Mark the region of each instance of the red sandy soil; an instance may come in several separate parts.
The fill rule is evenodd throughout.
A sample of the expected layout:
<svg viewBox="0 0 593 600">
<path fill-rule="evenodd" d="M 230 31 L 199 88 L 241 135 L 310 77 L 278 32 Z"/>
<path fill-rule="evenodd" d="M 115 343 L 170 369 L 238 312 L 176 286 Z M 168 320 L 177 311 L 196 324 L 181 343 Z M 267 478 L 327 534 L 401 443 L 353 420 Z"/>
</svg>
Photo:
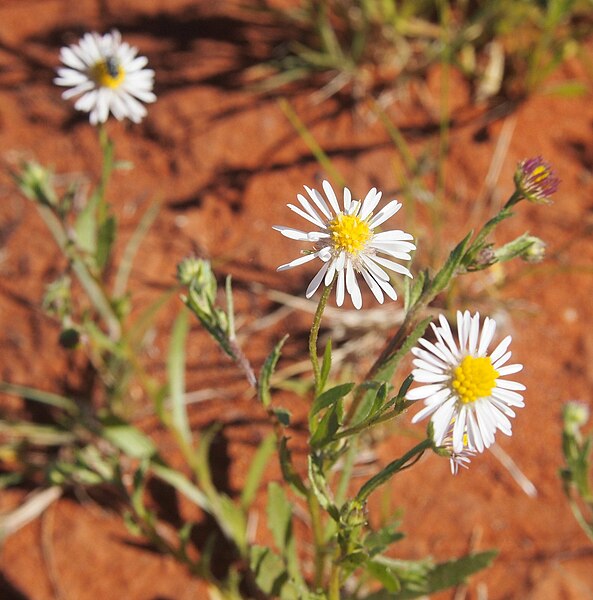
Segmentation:
<svg viewBox="0 0 593 600">
<path fill-rule="evenodd" d="M 58 327 L 39 310 L 43 287 L 65 267 L 33 206 L 18 195 L 7 173 L 23 156 L 94 181 L 99 163 L 95 130 L 62 99 L 52 80 L 60 47 L 89 30 L 106 31 L 115 26 L 147 56 L 156 72 L 158 100 L 141 126 L 109 122 L 118 158 L 134 162 L 134 170 L 115 173 L 109 192 L 126 240 L 151 199 L 162 200 L 162 210 L 143 247 L 131 281 L 135 305 L 143 306 L 173 282 L 176 262 L 193 251 L 213 259 L 218 275 L 233 274 L 237 296 L 237 310 L 245 351 L 257 369 L 285 329 L 291 332 L 280 367 L 306 357 L 306 335 L 310 314 L 293 309 L 280 321 L 258 331 L 263 316 L 281 307 L 268 295 L 274 290 L 301 296 L 312 273 L 308 268 L 278 275 L 276 266 L 295 257 L 299 247 L 269 229 L 273 225 L 299 223 L 285 207 L 305 185 L 317 185 L 325 174 L 286 119 L 275 97 L 258 96 L 246 88 L 246 69 L 266 58 L 283 33 L 249 23 L 252 17 L 232 1 L 145 0 L 6 0 L 0 4 L 0 317 L 1 379 L 49 390 L 85 393 L 84 361 L 57 348 Z M 513 438 L 498 437 L 499 445 L 537 489 L 537 498 L 528 497 L 491 452 L 476 458 L 468 471 L 452 478 L 447 461 L 432 455 L 395 478 L 385 498 L 372 497 L 370 516 L 378 514 L 382 499 L 392 511 L 401 510 L 406 539 L 394 549 L 398 557 L 449 559 L 471 550 L 500 549 L 493 567 L 473 577 L 467 589 L 456 590 L 456 598 L 525 599 L 593 599 L 593 549 L 571 515 L 559 482 L 562 404 L 574 398 L 590 404 L 593 381 L 593 302 L 593 104 L 590 93 L 577 99 L 537 94 L 511 111 L 490 112 L 470 107 L 464 84 L 453 81 L 451 100 L 454 121 L 446 167 L 446 198 L 442 202 L 441 255 L 503 202 L 512 190 L 512 173 L 520 158 L 541 154 L 554 164 L 563 182 L 552 206 L 519 205 L 516 216 L 496 233 L 499 243 L 528 230 L 548 242 L 547 259 L 538 266 L 513 265 L 479 275 L 457 288 L 458 306 L 500 317 L 502 331 L 514 335 L 514 357 L 525 365 L 526 405 L 515 418 Z M 0 598 L 83 600 L 118 597 L 133 600 L 206 598 L 204 586 L 171 558 L 160 556 L 130 536 L 116 510 L 88 499 L 68 496 L 6 541 L 1 556 Z M 195 430 L 217 419 L 225 424 L 221 443 L 215 449 L 223 487 L 234 493 L 239 490 L 250 454 L 265 431 L 240 376 L 196 325 L 189 341 L 188 389 L 220 390 L 190 408 Z M 296 87 L 289 100 L 358 196 L 375 184 L 389 198 L 398 195 L 398 157 L 385 132 L 363 106 L 354 110 L 336 98 L 314 105 L 310 89 Z M 433 111 L 438 108 L 438 73 L 423 85 L 422 103 L 412 94 L 390 104 L 388 113 L 407 134 L 414 153 L 436 143 Z M 377 443 L 371 473 L 410 445 L 410 437 L 388 435 L 411 430 L 406 416 L 395 431 L 385 431 Z M 163 351 L 178 304 L 174 300 L 158 319 L 152 357 L 154 374 L 163 373 Z M 417 265 L 426 264 L 436 240 L 427 225 L 427 207 L 419 206 Z M 483 184 L 501 135 L 512 134 L 491 191 Z M 24 497 L 24 490 L 10 490 L 0 495 L 0 509 L 12 508 Z M 383 327 L 391 332 L 400 302 L 384 306 Z M 590 81 L 577 65 L 570 64 L 557 77 Z M 2 407 L 10 415 L 22 409 L 15 398 L 3 398 Z M 152 434 L 161 437 L 153 418 L 138 421 Z M 368 357 L 353 355 L 362 373 Z M 304 400 L 283 396 L 297 410 Z M 175 504 L 168 493 L 159 500 Z M 273 464 L 268 477 L 279 476 Z"/>
</svg>

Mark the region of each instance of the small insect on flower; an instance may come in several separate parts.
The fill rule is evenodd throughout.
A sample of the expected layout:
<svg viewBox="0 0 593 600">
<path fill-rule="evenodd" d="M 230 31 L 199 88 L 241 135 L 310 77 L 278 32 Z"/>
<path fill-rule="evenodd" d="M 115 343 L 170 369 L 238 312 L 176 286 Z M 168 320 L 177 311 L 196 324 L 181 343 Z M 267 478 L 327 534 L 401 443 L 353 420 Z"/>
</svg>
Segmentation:
<svg viewBox="0 0 593 600">
<path fill-rule="evenodd" d="M 318 258 L 324 263 L 307 288 L 305 297 L 310 298 L 322 283 L 327 287 L 336 281 L 336 304 L 342 306 L 346 290 L 357 310 L 362 307 L 362 296 L 355 273 L 361 274 L 379 304 L 384 301 L 384 293 L 394 300 L 398 297 L 384 268 L 412 278 L 409 269 L 391 259 L 410 261 L 410 252 L 416 248 L 411 235 L 401 230 L 392 230 L 375 233 L 375 229 L 384 223 L 401 208 L 401 203 L 393 200 L 377 213 L 373 214 L 383 194 L 372 188 L 362 201 L 354 200 L 349 189 L 344 187 L 343 210 L 339 205 L 335 192 L 328 181 L 323 181 L 323 187 L 327 200 L 317 190 L 304 186 L 312 202 L 299 193 L 297 197 L 300 207 L 288 203 L 291 210 L 317 227 L 318 231 L 304 231 L 282 226 L 272 227 L 286 237 L 299 241 L 313 243 L 313 248 L 291 262 L 278 267 L 279 272 L 301 265 Z M 385 254 L 388 258 L 378 255 Z"/>
<path fill-rule="evenodd" d="M 65 66 L 57 69 L 58 76 L 53 80 L 57 85 L 69 87 L 61 96 L 66 100 L 80 95 L 75 104 L 75 109 L 89 113 L 90 122 L 94 125 L 105 122 L 110 112 L 119 120 L 128 118 L 138 124 L 146 114 L 146 110 L 141 102 L 150 103 L 155 101 L 156 97 L 152 91 L 154 83 L 154 70 L 144 68 L 148 62 L 145 56 L 137 56 L 137 49 L 121 41 L 121 35 L 116 29 L 102 36 L 96 33 L 87 33 L 75 44 L 61 48 L 60 59 Z"/>
<path fill-rule="evenodd" d="M 508 335 L 488 354 L 488 348 L 494 336 L 496 324 L 493 319 L 486 317 L 480 332 L 480 313 L 471 316 L 469 311 L 457 312 L 457 342 L 453 336 L 449 324 L 442 314 L 439 318 L 439 327 L 431 323 L 436 339 L 435 344 L 425 338 L 419 339 L 419 346 L 412 349 L 415 368 L 412 373 L 414 380 L 422 385 L 408 391 L 407 400 L 424 400 L 424 406 L 411 421 L 415 423 L 430 415 L 434 430 L 434 440 L 437 445 L 451 444 L 453 455 L 461 455 L 465 452 L 482 452 L 494 442 L 495 433 L 497 429 L 508 435 L 512 434 L 510 418 L 515 416 L 514 407 L 524 407 L 523 397 L 517 392 L 525 390 L 525 385 L 502 378 L 522 370 L 522 364 L 506 364 L 512 355 L 508 350 L 512 338 Z"/>
<path fill-rule="evenodd" d="M 536 157 L 524 160 L 519 163 L 515 172 L 514 179 L 517 191 L 525 198 L 530 201 L 537 203 L 549 203 L 551 197 L 557 190 L 560 183 L 560 179 L 555 174 L 550 164 L 543 160 L 541 156 Z"/>
</svg>

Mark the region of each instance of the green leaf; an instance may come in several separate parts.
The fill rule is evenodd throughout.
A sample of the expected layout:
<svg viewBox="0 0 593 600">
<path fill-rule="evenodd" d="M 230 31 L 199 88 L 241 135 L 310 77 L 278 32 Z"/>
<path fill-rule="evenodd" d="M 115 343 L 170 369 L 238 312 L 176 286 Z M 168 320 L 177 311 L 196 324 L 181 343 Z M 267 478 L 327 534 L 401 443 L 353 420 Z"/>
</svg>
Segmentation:
<svg viewBox="0 0 593 600">
<path fill-rule="evenodd" d="M 21 397 L 25 399 L 34 401 L 59 408 L 74 416 L 79 414 L 79 410 L 77 404 L 71 399 L 60 395 L 30 387 L 7 383 L 0 381 L 0 391 L 9 394 Z"/>
<path fill-rule="evenodd" d="M 366 566 L 370 575 L 381 583 L 386 591 L 392 594 L 401 590 L 401 584 L 395 573 L 385 565 L 373 561 L 369 561 Z"/>
<path fill-rule="evenodd" d="M 103 270 L 109 260 L 116 235 L 116 220 L 114 216 L 110 215 L 99 225 L 96 251 L 95 255 L 95 259 L 97 266 L 100 270 Z"/>
<path fill-rule="evenodd" d="M 402 580 L 402 590 L 396 593 L 390 593 L 384 589 L 364 597 L 364 600 L 409 600 L 426 596 L 445 589 L 465 583 L 468 577 L 489 566 L 498 553 L 497 551 L 485 551 L 431 566 L 423 573 L 423 567 L 414 576 L 413 572 L 406 581 L 402 579 L 406 574 L 399 569 L 395 570 Z M 389 564 L 389 560 L 382 558 L 382 562 Z"/>
<path fill-rule="evenodd" d="M 564 97 L 577 97 L 585 95 L 589 92 L 589 86 L 582 82 L 577 80 L 568 81 L 559 83 L 547 84 L 541 91 L 542 94 L 559 96 Z"/>
<path fill-rule="evenodd" d="M 191 441 L 191 432 L 188 420 L 185 402 L 185 343 L 187 334 L 189 327 L 188 312 L 182 309 L 174 324 L 169 349 L 167 364 L 168 376 L 171 404 L 171 425 L 174 427 L 185 443 L 189 444 Z"/>
<path fill-rule="evenodd" d="M 336 403 L 339 400 L 344 397 L 354 388 L 355 384 L 353 383 L 347 383 L 345 384 L 341 384 L 334 387 L 319 395 L 315 400 L 310 411 L 310 417 L 312 417 L 325 408 Z"/>
<path fill-rule="evenodd" d="M 268 548 L 260 546 L 252 546 L 250 553 L 250 568 L 254 575 L 256 583 L 263 592 L 271 598 L 285 597 L 280 595 L 282 589 L 288 580 L 288 573 L 282 559 Z"/>
<path fill-rule="evenodd" d="M 341 426 L 343 419 L 343 403 L 340 398 L 332 404 L 318 423 L 313 423 L 312 434 L 310 438 L 310 443 L 312 447 L 319 448 L 332 442 L 335 434 Z"/>
<path fill-rule="evenodd" d="M 283 479 L 290 484 L 293 489 L 303 497 L 307 497 L 307 490 L 301 478 L 296 471 L 292 463 L 291 453 L 288 447 L 288 439 L 284 437 L 280 440 L 279 451 L 279 458 Z"/>
<path fill-rule="evenodd" d="M 151 439 L 138 429 L 125 421 L 114 415 L 107 415 L 101 419 L 102 430 L 101 435 L 125 454 L 131 457 L 139 459 L 145 459 L 156 455 L 157 450 Z"/>
<path fill-rule="evenodd" d="M 404 309 L 406 313 L 414 306 L 424 292 L 429 281 L 427 270 L 423 270 L 417 274 L 414 280 L 405 277 L 404 298 Z"/>
<path fill-rule="evenodd" d="M 286 556 L 287 549 L 290 545 L 294 546 L 294 542 L 292 528 L 292 509 L 284 490 L 277 482 L 271 482 L 268 487 L 268 498 L 267 511 L 268 519 L 267 523 L 273 537 L 276 546 L 283 556 Z"/>
<path fill-rule="evenodd" d="M 381 553 L 386 550 L 389 546 L 403 538 L 404 534 L 398 530 L 399 522 L 394 523 L 390 523 L 376 531 L 372 531 L 367 534 L 364 540 L 364 546 L 369 556 L 373 557 L 377 554 Z"/>
<path fill-rule="evenodd" d="M 76 235 L 77 245 L 83 250 L 94 256 L 97 246 L 97 230 L 96 213 L 98 202 L 98 196 L 93 194 L 78 215 L 74 224 L 74 228 Z"/>
<path fill-rule="evenodd" d="M 274 414 L 282 426 L 287 427 L 290 425 L 290 421 L 291 415 L 290 411 L 282 407 L 274 408 L 272 410 Z"/>
<path fill-rule="evenodd" d="M 246 552 L 247 546 L 247 525 L 244 512 L 235 503 L 231 498 L 224 494 L 218 494 L 215 505 L 211 501 L 217 521 L 229 539 L 233 541 L 242 553 Z"/>
<path fill-rule="evenodd" d="M 241 504 L 245 511 L 250 507 L 254 500 L 264 473 L 273 454 L 276 447 L 276 437 L 274 433 L 270 433 L 262 442 L 252 459 L 245 481 L 241 495 Z"/>
<path fill-rule="evenodd" d="M 262 368 L 258 383 L 258 396 L 264 407 L 268 407 L 271 403 L 270 384 L 270 380 L 280 356 L 281 350 L 288 337 L 288 333 L 277 343 L 273 350 L 267 358 Z"/>
<path fill-rule="evenodd" d="M 210 503 L 204 493 L 182 474 L 159 462 L 151 461 L 150 468 L 153 474 L 160 479 L 170 485 L 199 507 L 212 514 L 212 509 Z"/>
<path fill-rule="evenodd" d="M 431 295 L 433 298 L 448 286 L 458 267 L 463 259 L 473 232 L 470 232 L 454 249 L 441 269 L 434 278 L 431 285 Z"/>
<path fill-rule="evenodd" d="M 308 456 L 308 473 L 312 491 L 313 491 L 321 507 L 328 512 L 333 519 L 338 523 L 340 519 L 340 513 L 333 501 L 332 497 L 322 466 L 322 458 L 314 454 Z"/>
<path fill-rule="evenodd" d="M 361 403 L 352 420 L 352 425 L 357 425 L 363 423 L 366 419 L 371 419 L 380 413 L 383 406 L 384 406 L 388 387 L 385 381 L 377 386 L 375 382 L 368 382 L 373 385 L 369 385 L 370 389 L 366 392 Z"/>
</svg>

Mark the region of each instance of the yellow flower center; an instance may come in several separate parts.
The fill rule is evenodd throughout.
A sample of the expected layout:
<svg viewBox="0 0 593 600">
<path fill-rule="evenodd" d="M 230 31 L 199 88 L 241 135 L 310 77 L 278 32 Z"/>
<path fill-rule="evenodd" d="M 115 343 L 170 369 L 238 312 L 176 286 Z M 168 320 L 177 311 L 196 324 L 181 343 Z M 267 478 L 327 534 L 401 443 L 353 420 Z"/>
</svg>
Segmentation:
<svg viewBox="0 0 593 600">
<path fill-rule="evenodd" d="M 91 76 L 98 85 L 102 87 L 107 87 L 113 89 L 117 88 L 122 82 L 125 76 L 125 72 L 124 70 L 116 59 L 112 57 L 109 57 L 104 60 L 97 63 L 91 68 Z"/>
<path fill-rule="evenodd" d="M 467 355 L 453 372 L 453 379 L 451 385 L 456 392 L 461 402 L 465 404 L 475 402 L 477 399 L 489 396 L 495 386 L 495 381 L 500 374 L 495 370 L 489 357 L 475 357 Z"/>
<path fill-rule="evenodd" d="M 531 179 L 532 177 L 534 183 L 540 183 L 546 179 L 550 174 L 547 168 L 543 165 L 539 165 L 534 169 L 531 174 Z"/>
<path fill-rule="evenodd" d="M 345 251 L 352 255 L 356 255 L 362 251 L 365 247 L 372 234 L 371 230 L 367 222 L 354 215 L 339 214 L 329 224 L 329 229 L 331 233 L 331 238 L 334 248 L 340 251 Z"/>
</svg>

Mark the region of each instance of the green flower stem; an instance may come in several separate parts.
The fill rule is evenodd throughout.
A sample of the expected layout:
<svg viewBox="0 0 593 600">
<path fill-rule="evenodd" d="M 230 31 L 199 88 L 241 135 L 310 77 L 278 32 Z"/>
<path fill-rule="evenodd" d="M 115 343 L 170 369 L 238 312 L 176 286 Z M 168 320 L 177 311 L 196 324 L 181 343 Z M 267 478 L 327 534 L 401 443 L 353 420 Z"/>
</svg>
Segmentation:
<svg viewBox="0 0 593 600">
<path fill-rule="evenodd" d="M 497 215 L 490 219 L 482 228 L 478 233 L 471 246 L 470 251 L 475 248 L 479 248 L 494 228 L 503 220 L 511 216 L 512 215 L 511 208 L 522 199 L 522 194 L 516 190 L 507 202 Z"/>
<path fill-rule="evenodd" d="M 97 188 L 97 194 L 98 200 L 97 213 L 99 225 L 104 223 L 108 216 L 109 210 L 109 206 L 105 199 L 106 188 L 110 178 L 113 168 L 113 144 L 109 138 L 104 124 L 100 124 L 98 128 L 99 141 L 102 152 L 102 163 L 101 176 Z"/>
<path fill-rule="evenodd" d="M 337 556 L 335 556 L 332 563 L 332 567 L 330 575 L 328 595 L 328 600 L 340 600 L 340 568 L 338 560 L 339 558 L 339 545 L 336 551 Z"/>
<path fill-rule="evenodd" d="M 313 490 L 309 489 L 307 496 L 307 501 L 311 522 L 311 527 L 313 535 L 314 545 L 314 589 L 320 589 L 323 583 L 323 577 L 325 565 L 325 539 L 322 522 L 321 508 Z"/>
<path fill-rule="evenodd" d="M 592 543 L 593 541 L 593 524 L 588 522 L 584 516 L 582 511 L 577 502 L 573 498 L 569 497 L 568 499 L 571 510 L 577 522 L 580 526 L 583 531 Z M 588 508 L 592 508 L 590 504 Z"/>
<path fill-rule="evenodd" d="M 321 370 L 319 364 L 317 349 L 317 344 L 318 336 L 322 315 L 326 305 L 330 293 L 333 286 L 333 282 L 328 286 L 324 287 L 314 318 L 309 338 L 309 352 L 314 374 L 315 390 L 316 395 L 319 391 L 321 374 Z"/>
</svg>

